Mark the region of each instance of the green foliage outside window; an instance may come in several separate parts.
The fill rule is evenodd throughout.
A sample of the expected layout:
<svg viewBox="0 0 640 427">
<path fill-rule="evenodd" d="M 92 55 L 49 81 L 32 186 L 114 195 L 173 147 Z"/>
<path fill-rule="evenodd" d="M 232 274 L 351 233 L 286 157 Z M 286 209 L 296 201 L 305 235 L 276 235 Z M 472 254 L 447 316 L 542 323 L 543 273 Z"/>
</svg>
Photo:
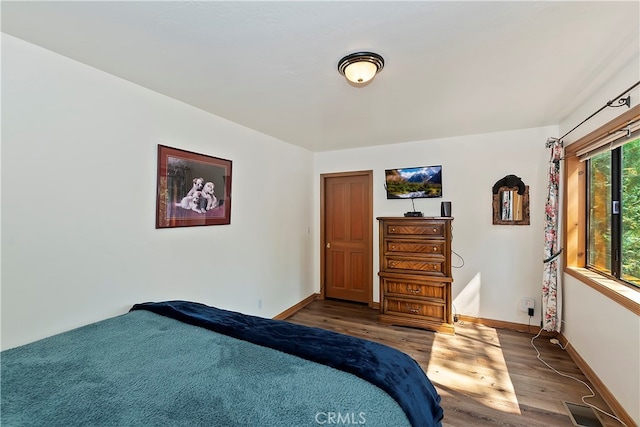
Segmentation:
<svg viewBox="0 0 640 427">
<path fill-rule="evenodd" d="M 640 139 L 636 139 L 613 151 L 609 151 L 591 158 L 589 162 L 589 200 L 588 261 L 590 266 L 608 274 L 612 274 L 630 283 L 640 286 Z M 621 195 L 621 218 L 619 235 L 612 235 L 613 230 L 612 201 L 619 199 L 611 193 L 619 185 Z M 620 260 L 617 259 L 616 253 L 620 253 Z M 613 167 L 614 163 L 620 167 Z M 620 173 L 613 172 L 619 169 Z"/>
<path fill-rule="evenodd" d="M 640 286 L 640 139 L 634 141 L 626 144 L 622 147 L 622 244 L 622 278 L 633 283 Z"/>
</svg>

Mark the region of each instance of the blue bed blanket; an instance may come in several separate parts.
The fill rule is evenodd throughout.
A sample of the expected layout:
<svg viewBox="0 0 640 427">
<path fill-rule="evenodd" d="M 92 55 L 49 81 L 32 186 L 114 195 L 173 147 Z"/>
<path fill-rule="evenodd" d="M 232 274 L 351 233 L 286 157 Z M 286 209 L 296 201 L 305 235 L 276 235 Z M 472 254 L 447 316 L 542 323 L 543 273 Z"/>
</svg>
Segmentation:
<svg viewBox="0 0 640 427">
<path fill-rule="evenodd" d="M 375 385 L 393 397 L 403 410 L 414 427 L 440 426 L 443 418 L 443 411 L 440 405 L 440 396 L 417 362 L 406 354 L 390 347 L 370 341 L 326 330 L 298 325 L 283 321 L 268 319 L 220 309 L 189 301 L 167 301 L 135 304 L 131 310 L 145 310 L 259 345 L 274 349 L 353 374 Z"/>
</svg>

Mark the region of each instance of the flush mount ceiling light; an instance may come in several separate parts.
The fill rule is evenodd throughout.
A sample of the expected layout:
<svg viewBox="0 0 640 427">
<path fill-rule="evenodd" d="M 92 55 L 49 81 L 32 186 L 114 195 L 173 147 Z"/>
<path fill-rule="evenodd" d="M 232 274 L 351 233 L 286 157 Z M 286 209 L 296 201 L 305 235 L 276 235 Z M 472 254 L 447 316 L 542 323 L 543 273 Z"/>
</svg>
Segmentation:
<svg viewBox="0 0 640 427">
<path fill-rule="evenodd" d="M 338 71 L 348 79 L 351 82 L 357 85 L 362 85 L 368 82 L 374 78 L 376 74 L 380 72 L 384 66 L 384 59 L 378 54 L 370 52 L 358 52 L 346 56 L 338 62 Z"/>
</svg>

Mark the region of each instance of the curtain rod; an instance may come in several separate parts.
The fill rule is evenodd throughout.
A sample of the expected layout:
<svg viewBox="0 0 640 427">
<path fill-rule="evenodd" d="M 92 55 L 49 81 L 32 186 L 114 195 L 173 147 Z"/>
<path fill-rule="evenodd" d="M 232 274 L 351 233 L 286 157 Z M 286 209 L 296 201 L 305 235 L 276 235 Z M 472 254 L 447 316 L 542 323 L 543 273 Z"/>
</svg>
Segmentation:
<svg viewBox="0 0 640 427">
<path fill-rule="evenodd" d="M 623 96 L 632 90 L 636 87 L 640 85 L 640 80 L 616 97 L 609 101 L 603 106 L 566 133 L 561 137 L 557 139 L 562 141 L 565 137 L 606 108 L 609 107 L 620 107 L 625 105 L 629 108 L 631 107 L 630 102 L 630 96 L 623 98 Z M 619 105 L 611 105 L 617 100 Z"/>
</svg>

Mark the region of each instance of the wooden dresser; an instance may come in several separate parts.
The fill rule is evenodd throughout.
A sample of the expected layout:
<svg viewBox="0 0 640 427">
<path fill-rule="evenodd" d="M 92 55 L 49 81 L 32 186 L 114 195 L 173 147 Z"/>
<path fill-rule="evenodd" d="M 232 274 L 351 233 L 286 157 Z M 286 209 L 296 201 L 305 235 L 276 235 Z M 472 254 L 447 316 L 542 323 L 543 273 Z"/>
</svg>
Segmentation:
<svg viewBox="0 0 640 427">
<path fill-rule="evenodd" d="M 399 325 L 416 327 L 454 334 L 451 294 L 452 275 L 451 270 L 451 226 L 453 218 L 449 217 L 379 217 L 380 267 L 379 275 L 380 281 L 380 312 L 379 319 L 384 322 Z"/>
</svg>

